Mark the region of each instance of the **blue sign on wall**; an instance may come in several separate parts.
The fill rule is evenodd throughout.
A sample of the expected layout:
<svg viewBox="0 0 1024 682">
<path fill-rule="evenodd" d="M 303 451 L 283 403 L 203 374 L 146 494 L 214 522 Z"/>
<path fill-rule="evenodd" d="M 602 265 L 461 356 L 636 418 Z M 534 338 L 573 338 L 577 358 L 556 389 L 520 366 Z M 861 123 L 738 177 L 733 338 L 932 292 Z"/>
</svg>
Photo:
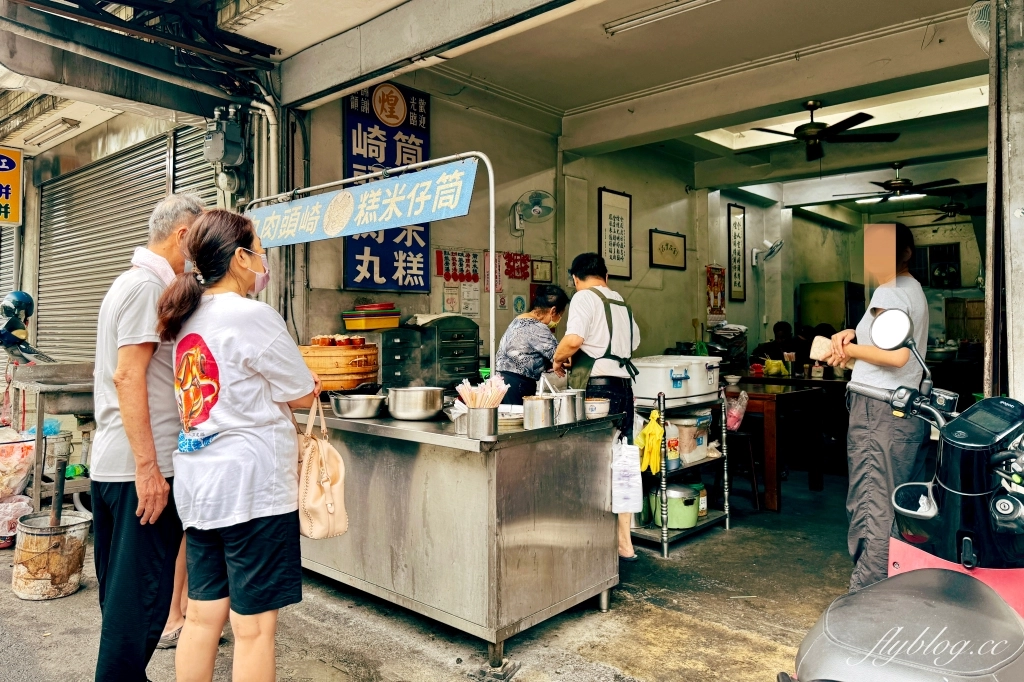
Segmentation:
<svg viewBox="0 0 1024 682">
<path fill-rule="evenodd" d="M 264 248 L 341 237 L 349 238 L 347 249 L 354 249 L 357 285 L 368 279 L 379 285 L 385 273 L 395 275 L 406 270 L 406 264 L 415 261 L 422 267 L 427 263 L 425 251 L 419 251 L 428 246 L 425 222 L 463 216 L 469 212 L 478 159 L 470 158 L 394 177 L 252 210 L 247 214 L 253 221 Z M 360 276 L 366 265 L 366 258 L 374 258 L 379 276 Z M 392 286 L 414 286 L 406 276 L 391 276 Z M 379 248 L 387 246 L 396 255 L 386 264 Z"/>
<path fill-rule="evenodd" d="M 344 175 L 351 177 L 430 159 L 429 121 L 431 117 L 429 95 L 394 83 L 386 82 L 349 95 L 344 100 Z M 430 291 L 429 255 L 430 251 L 429 220 L 439 219 L 423 213 L 419 222 L 403 231 L 400 237 L 387 237 L 381 233 L 345 238 L 344 280 L 346 288 L 424 293 Z M 422 271 L 413 276 L 407 274 L 410 263 L 422 266 Z M 380 268 L 379 274 L 366 275 L 369 262 Z M 465 186 L 466 194 L 472 194 L 472 183 Z"/>
</svg>

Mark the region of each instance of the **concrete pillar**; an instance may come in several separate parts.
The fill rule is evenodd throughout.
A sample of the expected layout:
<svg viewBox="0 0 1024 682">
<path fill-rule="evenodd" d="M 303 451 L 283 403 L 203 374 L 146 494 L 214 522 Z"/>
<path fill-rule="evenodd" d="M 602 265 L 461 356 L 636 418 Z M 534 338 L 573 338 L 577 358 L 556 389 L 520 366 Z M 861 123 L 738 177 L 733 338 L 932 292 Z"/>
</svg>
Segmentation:
<svg viewBox="0 0 1024 682">
<path fill-rule="evenodd" d="M 986 393 L 998 395 L 1004 388 L 1010 397 L 1024 398 L 1024 353 L 1013 351 L 1024 348 L 1024 168 L 1017 157 L 1017 151 L 1024 142 L 1024 83 L 1019 76 L 1024 70 L 1024 36 L 1020 29 L 1024 22 L 1024 0 L 1007 0 L 992 3 L 993 33 L 990 50 L 994 58 L 990 84 L 996 106 L 998 124 L 990 129 L 990 151 L 994 148 L 999 152 L 990 156 L 989 165 L 996 165 L 995 201 L 990 202 L 989 218 L 991 225 L 1002 228 L 1002 274 L 1005 279 L 1005 301 L 1003 306 L 993 306 L 988 310 L 986 332 L 994 342 L 986 345 L 993 350 L 1006 347 L 1006 387 L 1002 386 L 1001 352 L 986 352 Z M 986 245 L 994 263 L 1000 257 L 997 239 L 986 239 Z M 998 297 L 998 273 L 988 273 L 989 283 L 986 288 Z M 1005 308 L 1005 330 L 1000 329 L 1001 318 L 997 307 Z"/>
</svg>

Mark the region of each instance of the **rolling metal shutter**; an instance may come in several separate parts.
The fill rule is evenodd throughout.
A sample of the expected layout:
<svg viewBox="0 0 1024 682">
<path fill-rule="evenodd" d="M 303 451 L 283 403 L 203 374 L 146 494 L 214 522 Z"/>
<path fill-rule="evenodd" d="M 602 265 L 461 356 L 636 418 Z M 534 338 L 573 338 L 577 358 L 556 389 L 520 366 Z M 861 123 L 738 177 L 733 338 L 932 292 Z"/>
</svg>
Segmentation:
<svg viewBox="0 0 1024 682">
<path fill-rule="evenodd" d="M 148 219 L 153 208 L 166 194 L 169 189 L 194 191 L 214 206 L 216 198 L 213 169 L 202 158 L 203 132 L 185 128 L 174 131 L 173 177 L 168 178 L 168 158 L 171 148 L 166 135 L 155 138 L 123 152 L 49 181 L 41 187 L 41 219 L 39 277 L 37 305 L 37 341 L 40 348 L 56 359 L 70 361 L 90 361 L 94 359 L 98 313 L 103 298 L 115 278 L 128 268 L 135 247 L 146 244 L 148 236 Z"/>
<path fill-rule="evenodd" d="M 10 226 L 5 226 L 0 229 L 0 298 L 15 289 L 14 262 L 15 232 L 18 228 Z"/>
</svg>

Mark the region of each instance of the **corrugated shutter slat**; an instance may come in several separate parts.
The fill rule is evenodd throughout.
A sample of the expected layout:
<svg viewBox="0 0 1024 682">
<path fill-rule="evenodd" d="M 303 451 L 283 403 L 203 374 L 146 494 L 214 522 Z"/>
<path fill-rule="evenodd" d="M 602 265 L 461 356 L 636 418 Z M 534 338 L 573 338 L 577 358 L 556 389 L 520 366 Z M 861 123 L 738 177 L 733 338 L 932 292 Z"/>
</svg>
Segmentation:
<svg viewBox="0 0 1024 682">
<path fill-rule="evenodd" d="M 128 267 L 135 247 L 147 243 L 149 216 L 153 208 L 165 195 L 167 187 L 167 137 L 160 136 L 119 154 L 50 181 L 42 186 L 37 336 L 39 348 L 61 361 L 91 361 L 94 357 L 99 307 L 113 280 Z M 213 167 L 202 159 L 203 130 L 187 128 L 175 131 L 174 191 L 194 191 L 212 206 L 216 200 Z M 6 240 L 6 231 L 0 238 L 0 285 L 2 289 Z"/>
</svg>

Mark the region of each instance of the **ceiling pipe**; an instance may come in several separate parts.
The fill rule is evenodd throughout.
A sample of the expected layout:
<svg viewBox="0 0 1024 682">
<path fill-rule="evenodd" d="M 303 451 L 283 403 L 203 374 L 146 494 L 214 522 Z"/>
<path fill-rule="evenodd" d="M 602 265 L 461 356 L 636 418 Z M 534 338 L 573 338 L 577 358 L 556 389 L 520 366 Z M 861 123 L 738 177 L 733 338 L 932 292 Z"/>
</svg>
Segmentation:
<svg viewBox="0 0 1024 682">
<path fill-rule="evenodd" d="M 212 85 L 189 79 L 165 70 L 128 59 L 102 49 L 84 45 L 59 37 L 48 32 L 15 21 L 0 14 L 0 30 L 59 49 L 172 84 L 221 99 L 242 104 L 250 104 L 249 98 L 230 95 Z"/>
</svg>

